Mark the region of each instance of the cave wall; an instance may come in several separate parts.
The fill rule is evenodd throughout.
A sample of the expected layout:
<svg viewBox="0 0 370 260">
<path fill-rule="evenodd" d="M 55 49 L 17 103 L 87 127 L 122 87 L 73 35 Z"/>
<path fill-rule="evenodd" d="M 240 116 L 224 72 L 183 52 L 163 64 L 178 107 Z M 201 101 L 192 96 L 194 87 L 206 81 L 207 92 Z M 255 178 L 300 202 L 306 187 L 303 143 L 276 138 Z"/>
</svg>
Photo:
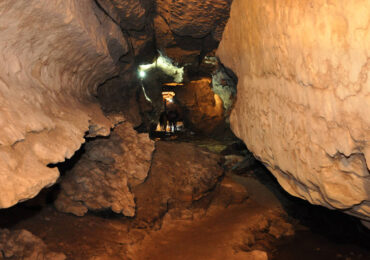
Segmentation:
<svg viewBox="0 0 370 260">
<path fill-rule="evenodd" d="M 92 97 L 96 93 L 97 84 L 117 73 L 116 62 L 129 51 L 127 43 L 119 27 L 92 1 L 68 0 L 35 0 L 31 2 L 26 0 L 6 0 L 0 2 L 0 88 L 0 208 L 8 207 L 20 201 L 33 197 L 44 187 L 53 184 L 59 176 L 57 168 L 46 167 L 50 163 L 55 164 L 71 157 L 84 141 L 85 132 L 89 131 L 89 136 L 109 135 L 111 123 L 103 116 L 99 107 Z"/>
<path fill-rule="evenodd" d="M 369 52 L 370 48 L 370 2 L 366 0 L 346 0 L 341 1 L 319 0 L 315 1 L 243 0 L 234 0 L 231 9 L 231 18 L 227 24 L 217 53 L 224 64 L 238 75 L 238 86 L 237 101 L 230 120 L 233 131 L 246 143 L 248 147 L 269 169 L 276 177 L 281 185 L 292 195 L 305 199 L 312 203 L 342 210 L 366 220 L 370 220 L 370 116 L 370 84 L 369 80 L 370 66 Z"/>
<path fill-rule="evenodd" d="M 123 112 L 128 120 L 136 127 L 141 124 L 141 115 L 147 106 L 136 73 L 138 64 L 151 62 L 156 55 L 156 49 L 174 49 L 172 58 L 180 57 L 177 51 L 192 45 L 190 53 L 182 63 L 190 60 L 200 63 L 199 57 L 217 46 L 223 26 L 225 25 L 231 0 L 215 0 L 204 2 L 185 0 L 173 2 L 166 0 L 36 0 L 32 1 L 20 0 L 5 0 L 0 2 L 0 54 L 2 59 L 0 70 L 0 208 L 9 207 L 20 201 L 32 198 L 43 188 L 54 183 L 59 175 L 57 168 L 46 165 L 59 163 L 72 156 L 85 140 L 84 136 L 108 135 L 113 123 L 104 117 L 95 97 L 99 98 L 100 103 L 107 112 Z M 157 19 L 161 19 L 163 27 L 158 27 Z M 164 30 L 166 34 L 160 34 Z"/>
<path fill-rule="evenodd" d="M 203 56 L 217 48 L 219 42 L 221 38 L 224 27 L 229 17 L 230 7 L 232 0 L 209 0 L 205 1 L 191 0 L 180 0 L 176 1 L 168 0 L 156 0 L 156 13 L 154 20 L 155 37 L 158 49 L 164 51 L 166 55 L 178 62 L 181 66 L 186 65 L 189 70 L 197 70 Z"/>
<path fill-rule="evenodd" d="M 216 134 L 222 134 L 227 127 L 225 121 L 223 103 L 220 97 L 212 91 L 211 78 L 203 78 L 191 81 L 186 83 L 185 85 L 174 90 L 176 94 L 175 97 L 176 102 L 182 109 L 183 118 L 186 128 L 190 129 L 193 131 L 209 135 Z"/>
<path fill-rule="evenodd" d="M 125 111 L 127 119 L 136 127 L 147 125 L 146 115 L 148 111 L 146 107 L 151 106 L 143 98 L 142 88 L 137 75 L 137 66 L 152 63 L 159 52 L 170 59 L 180 67 L 185 67 L 185 76 L 188 80 L 187 75 L 210 74 L 214 67 L 210 68 L 203 62 L 206 55 L 213 56 L 221 38 L 222 32 L 227 21 L 232 0 L 209 0 L 205 1 L 189 0 L 97 0 L 98 3 L 107 15 L 117 24 L 121 27 L 128 40 L 129 46 L 132 51 L 133 55 L 127 55 L 120 59 L 121 72 L 119 76 L 106 81 L 99 88 L 99 99 L 105 112 L 118 111 Z M 128 105 L 124 100 L 134 100 L 136 94 L 136 100 Z M 152 110 L 158 110 L 157 104 L 152 104 Z M 147 81 L 156 81 L 148 76 Z"/>
</svg>

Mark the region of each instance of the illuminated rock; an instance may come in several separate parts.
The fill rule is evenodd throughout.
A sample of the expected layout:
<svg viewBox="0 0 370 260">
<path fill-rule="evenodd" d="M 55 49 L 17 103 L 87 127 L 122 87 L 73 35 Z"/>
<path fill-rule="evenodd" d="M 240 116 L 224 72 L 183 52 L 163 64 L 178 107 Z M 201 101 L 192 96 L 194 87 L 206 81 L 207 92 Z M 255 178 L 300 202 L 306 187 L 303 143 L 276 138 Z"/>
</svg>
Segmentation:
<svg viewBox="0 0 370 260">
<path fill-rule="evenodd" d="M 94 1 L 67 0 L 33 1 L 32 5 L 28 0 L 6 0 L 0 2 L 0 53 L 2 62 L 0 64 L 0 208 L 9 207 L 20 201 L 34 197 L 44 187 L 53 184 L 59 176 L 58 169 L 46 167 L 50 163 L 57 163 L 71 157 L 84 141 L 85 132 L 89 131 L 89 136 L 109 135 L 111 124 L 103 115 L 92 97 L 95 93 L 98 84 L 118 72 L 115 64 L 119 58 L 128 52 L 128 45 L 122 35 L 121 29 L 95 5 Z"/>
<path fill-rule="evenodd" d="M 78 216 L 82 216 L 89 210 L 106 210 L 110 209 L 116 213 L 121 213 L 126 216 L 135 216 L 135 206 L 134 196 L 130 189 L 143 182 L 147 176 L 151 161 L 152 153 L 154 149 L 154 143 L 149 138 L 147 134 L 137 134 L 130 124 L 126 122 L 116 127 L 109 138 L 99 139 L 88 142 L 85 148 L 85 152 L 75 166 L 66 175 L 63 179 L 61 185 L 61 191 L 55 203 L 57 209 L 63 212 L 72 213 Z"/>
<path fill-rule="evenodd" d="M 237 74 L 239 82 L 236 103 L 230 119 L 233 131 L 246 143 L 248 147 L 269 169 L 277 178 L 280 184 L 292 195 L 305 199 L 314 204 L 342 210 L 365 220 L 370 220 L 370 83 L 369 79 L 370 63 L 369 53 L 370 45 L 369 23 L 370 17 L 370 2 L 366 0 L 330 1 L 281 1 L 277 0 L 259 1 L 234 0 L 231 10 L 231 17 L 225 29 L 218 53 L 223 63 Z"/>
<path fill-rule="evenodd" d="M 184 123 L 191 126 L 191 128 L 204 133 L 211 133 L 221 129 L 225 128 L 224 112 L 223 103 L 220 97 L 212 91 L 211 84 L 211 79 L 207 78 L 203 78 L 203 79 L 192 81 L 186 84 L 182 87 L 177 88 L 175 97 L 179 105 L 183 107 L 184 120 L 188 121 Z"/>
</svg>

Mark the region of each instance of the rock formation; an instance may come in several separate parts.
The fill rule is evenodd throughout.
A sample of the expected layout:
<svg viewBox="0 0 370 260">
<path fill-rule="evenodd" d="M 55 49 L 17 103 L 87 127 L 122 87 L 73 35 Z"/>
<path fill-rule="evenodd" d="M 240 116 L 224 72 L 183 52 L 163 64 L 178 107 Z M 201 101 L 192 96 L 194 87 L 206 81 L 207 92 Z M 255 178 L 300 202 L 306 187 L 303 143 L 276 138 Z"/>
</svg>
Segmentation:
<svg viewBox="0 0 370 260">
<path fill-rule="evenodd" d="M 0 208 L 8 207 L 18 202 L 35 196 L 41 188 L 53 184 L 58 177 L 58 169 L 45 166 L 51 163 L 57 163 L 71 157 L 84 141 L 84 135 L 88 130 L 90 136 L 109 135 L 111 124 L 102 114 L 91 96 L 96 90 L 98 84 L 115 73 L 117 59 L 128 52 L 128 46 L 119 27 L 115 24 L 91 1 L 68 0 L 64 1 L 35 1 L 31 4 L 24 0 L 7 0 L 0 3 L 0 51 L 2 59 L 0 66 L 0 158 Z"/>
<path fill-rule="evenodd" d="M 220 128 L 224 128 L 225 126 L 223 102 L 219 96 L 212 91 L 211 86 L 211 80 L 208 78 L 202 78 L 202 79 L 189 82 L 184 87 L 180 87 L 175 90 L 176 94 L 175 98 L 184 111 L 184 117 L 186 121 L 185 123 L 192 127 L 190 128 L 205 133 L 211 133 Z"/>
<path fill-rule="evenodd" d="M 126 216 L 134 216 L 136 211 L 134 196 L 131 191 L 135 186 L 143 182 L 147 176 L 151 161 L 152 153 L 154 149 L 154 144 L 149 138 L 147 134 L 137 134 L 133 129 L 130 123 L 126 122 L 116 127 L 109 138 L 92 140 L 84 146 L 85 152 L 75 166 L 63 177 L 61 185 L 61 191 L 55 203 L 56 207 L 59 211 L 72 213 L 78 216 L 82 216 L 89 210 L 106 210 L 110 209 L 116 213 L 121 213 Z"/>
<path fill-rule="evenodd" d="M 132 0 L 128 1 L 116 0 L 99 0 L 98 2 L 102 8 L 116 24 L 120 25 L 128 39 L 133 55 L 127 55 L 120 59 L 120 66 L 122 70 L 119 76 L 109 79 L 98 88 L 99 98 L 104 111 L 124 111 L 127 119 L 137 127 L 141 125 L 149 127 L 149 121 L 156 121 L 156 118 L 147 118 L 146 114 L 157 114 L 158 106 L 154 99 L 152 103 L 146 101 L 142 93 L 142 86 L 137 77 L 137 65 L 148 64 L 153 62 L 159 51 L 166 57 L 168 57 L 181 67 L 185 66 L 186 74 L 197 74 L 205 68 L 203 62 L 206 55 L 213 56 L 220 40 L 223 29 L 229 16 L 231 0 L 216 0 L 204 1 L 184 0 L 178 1 L 160 0 L 152 1 Z M 148 86 L 144 81 L 144 86 L 148 94 L 155 87 L 153 73 L 147 79 L 152 85 Z M 132 100 L 135 102 L 122 102 L 122 100 Z"/>
<path fill-rule="evenodd" d="M 6 0 L 0 2 L 0 54 L 3 61 L 0 66 L 0 208 L 9 207 L 20 201 L 34 197 L 42 188 L 53 184 L 59 176 L 58 169 L 46 165 L 59 163 L 71 157 L 84 141 L 84 136 L 88 131 L 88 136 L 108 135 L 112 125 L 102 114 L 94 97 L 100 98 L 100 103 L 107 106 L 109 111 L 118 110 L 123 111 L 135 127 L 141 124 L 141 109 L 147 109 L 148 104 L 141 104 L 144 96 L 136 77 L 136 66 L 145 61 L 151 62 L 157 54 L 156 48 L 166 50 L 172 47 L 176 54 L 172 58 L 179 57 L 175 50 L 193 46 L 190 60 L 199 62 L 199 58 L 217 46 L 224 25 L 229 14 L 230 1 L 214 0 L 204 3 L 192 0 L 171 2 L 167 0 L 148 1 L 144 0 L 110 0 L 82 1 L 76 0 L 56 1 L 37 0 L 30 3 L 25 0 Z"/>
<path fill-rule="evenodd" d="M 26 230 L 18 230 L 10 232 L 10 231 L 5 229 L 0 231 L 0 259 L 8 259 L 41 260 L 63 260 L 67 257 L 62 253 L 58 253 L 50 251 L 41 239 L 35 236 L 31 233 Z"/>
<path fill-rule="evenodd" d="M 215 49 L 220 41 L 224 27 L 229 15 L 231 0 L 210 0 L 206 1 L 188 0 L 170 1 L 172 0 L 157 0 L 156 3 L 157 14 L 154 19 L 155 38 L 157 43 L 157 47 L 165 52 L 170 57 L 181 64 L 197 67 L 201 56 Z"/>
<path fill-rule="evenodd" d="M 368 115 L 370 111 L 370 84 L 369 80 L 370 60 L 368 51 L 370 47 L 369 20 L 370 2 L 365 0 L 355 1 L 280 1 L 276 0 L 260 1 L 255 0 L 251 1 L 235 0 L 232 5 L 231 15 L 218 50 L 218 54 L 225 66 L 233 70 L 238 76 L 238 86 L 237 101 L 230 120 L 233 131 L 247 144 L 249 150 L 264 163 L 288 192 L 298 197 L 303 198 L 314 204 L 318 204 L 334 209 L 339 209 L 370 222 L 370 119 Z"/>
<path fill-rule="evenodd" d="M 195 204 L 200 203 L 211 191 L 215 187 L 223 173 L 223 170 L 219 164 L 221 157 L 216 154 L 207 151 L 192 144 L 185 143 L 165 142 L 157 142 L 149 175 L 147 180 L 133 189 L 137 203 L 138 210 L 136 218 L 138 225 L 142 226 L 151 225 L 156 221 L 161 219 L 170 209 L 175 209 L 177 214 L 181 215 L 192 214 L 191 209 L 195 207 Z"/>
</svg>

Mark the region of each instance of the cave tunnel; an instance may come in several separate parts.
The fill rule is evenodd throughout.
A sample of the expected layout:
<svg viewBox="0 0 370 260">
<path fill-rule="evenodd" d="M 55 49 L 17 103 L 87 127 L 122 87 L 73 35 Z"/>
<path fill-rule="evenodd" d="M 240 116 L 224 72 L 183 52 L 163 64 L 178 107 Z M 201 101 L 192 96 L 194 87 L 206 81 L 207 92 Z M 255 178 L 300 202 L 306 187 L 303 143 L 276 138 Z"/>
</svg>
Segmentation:
<svg viewBox="0 0 370 260">
<path fill-rule="evenodd" d="M 144 260 L 209 259 L 293 260 L 298 259 L 370 259 L 370 76 L 370 11 L 370 0 L 309 1 L 203 0 L 1 0 L 0 5 L 0 204 L 0 259 L 87 259 L 91 260 L 114 259 Z"/>
</svg>

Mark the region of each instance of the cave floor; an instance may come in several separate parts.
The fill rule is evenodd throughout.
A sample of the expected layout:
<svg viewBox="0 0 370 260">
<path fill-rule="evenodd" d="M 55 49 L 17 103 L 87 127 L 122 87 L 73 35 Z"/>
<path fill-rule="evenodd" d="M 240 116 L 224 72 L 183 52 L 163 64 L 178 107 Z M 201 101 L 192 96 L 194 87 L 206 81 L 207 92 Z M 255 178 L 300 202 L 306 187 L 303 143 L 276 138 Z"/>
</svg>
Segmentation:
<svg viewBox="0 0 370 260">
<path fill-rule="evenodd" d="M 188 219 L 174 220 L 165 216 L 161 228 L 157 226 L 153 229 L 140 229 L 134 226 L 130 218 L 123 218 L 118 215 L 106 213 L 90 213 L 83 217 L 78 217 L 56 211 L 53 206 L 49 205 L 41 207 L 33 201 L 9 209 L 0 211 L 0 228 L 19 229 L 26 229 L 42 239 L 51 250 L 65 253 L 69 259 L 130 259 L 134 260 L 157 259 L 252 259 L 245 249 L 250 232 L 255 234 L 253 240 L 260 241 L 248 249 L 268 251 L 269 259 L 318 259 L 370 259 L 370 252 L 365 239 L 369 238 L 368 234 L 358 233 L 336 239 L 349 230 L 356 229 L 356 223 L 347 223 L 354 221 L 347 216 L 333 217 L 325 209 L 317 208 L 299 200 L 292 198 L 279 188 L 276 182 L 261 164 L 241 174 L 227 173 L 227 177 L 244 186 L 248 190 L 249 198 L 242 203 L 224 208 L 210 208 L 204 216 Z M 265 231 L 263 226 L 258 229 L 265 218 L 274 218 L 283 214 L 287 214 L 286 220 L 291 223 L 295 230 L 295 235 L 271 240 L 271 236 Z M 194 138 L 189 141 L 218 153 L 227 146 L 228 142 L 216 141 L 209 138 Z M 328 224 L 333 226 L 326 229 L 319 226 Z M 263 239 L 269 239 L 270 243 L 264 243 Z M 332 221 L 339 221 L 336 225 Z"/>
<path fill-rule="evenodd" d="M 164 259 L 168 260 L 173 259 L 192 259 L 196 260 L 205 259 L 246 259 L 244 252 L 234 248 L 235 245 L 242 240 L 243 230 L 250 226 L 256 225 L 260 215 L 266 213 L 266 209 L 255 203 L 247 203 L 242 205 L 232 206 L 226 209 L 211 213 L 210 216 L 203 217 L 202 219 L 194 221 L 186 221 L 182 220 L 178 221 L 173 221 L 162 226 L 161 230 L 154 232 L 151 236 L 147 236 L 141 243 L 133 247 L 132 255 L 136 256 L 139 259 Z"/>
</svg>

